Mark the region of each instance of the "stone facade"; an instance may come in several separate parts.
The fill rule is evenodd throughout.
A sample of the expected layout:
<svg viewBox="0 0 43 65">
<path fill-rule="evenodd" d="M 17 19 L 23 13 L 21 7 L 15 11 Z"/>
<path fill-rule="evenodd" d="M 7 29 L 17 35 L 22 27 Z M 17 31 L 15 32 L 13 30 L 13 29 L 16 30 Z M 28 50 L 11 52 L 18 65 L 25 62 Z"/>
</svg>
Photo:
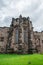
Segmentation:
<svg viewBox="0 0 43 65">
<path fill-rule="evenodd" d="M 12 18 L 12 21 L 10 27 L 0 27 L 0 53 L 14 53 L 23 54 L 36 53 L 43 53 L 43 31 L 41 32 L 33 31 L 33 29 L 32 22 L 31 22 L 29 17 L 25 18 L 27 17 L 22 17 L 20 14 L 19 18 L 14 19 L 16 18 Z"/>
</svg>

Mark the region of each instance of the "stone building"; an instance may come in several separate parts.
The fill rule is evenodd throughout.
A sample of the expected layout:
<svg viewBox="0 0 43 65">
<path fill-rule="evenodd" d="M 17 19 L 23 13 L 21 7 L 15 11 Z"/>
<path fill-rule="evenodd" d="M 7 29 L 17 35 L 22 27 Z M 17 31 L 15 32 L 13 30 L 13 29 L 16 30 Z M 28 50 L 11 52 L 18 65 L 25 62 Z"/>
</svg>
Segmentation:
<svg viewBox="0 0 43 65">
<path fill-rule="evenodd" d="M 12 18 L 12 21 L 10 27 L 0 27 L 0 53 L 14 53 L 23 54 L 36 53 L 43 53 L 43 31 L 41 32 L 33 31 L 33 29 L 32 22 L 31 22 L 29 17 L 25 18 L 27 17 L 22 17 L 20 14 L 19 18 L 14 19 L 16 18 Z"/>
</svg>

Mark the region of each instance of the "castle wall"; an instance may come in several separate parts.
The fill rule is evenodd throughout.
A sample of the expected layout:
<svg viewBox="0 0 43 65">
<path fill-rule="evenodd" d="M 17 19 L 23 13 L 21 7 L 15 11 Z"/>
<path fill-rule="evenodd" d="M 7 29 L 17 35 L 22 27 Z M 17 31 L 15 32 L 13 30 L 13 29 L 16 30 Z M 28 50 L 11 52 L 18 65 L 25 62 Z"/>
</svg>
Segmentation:
<svg viewBox="0 0 43 65">
<path fill-rule="evenodd" d="M 13 18 L 12 23 L 11 25 L 10 28 L 12 28 L 12 30 L 10 29 L 10 31 L 12 34 L 11 35 L 9 33 L 10 36 L 9 39 L 11 42 L 10 43 L 8 42 L 10 46 L 9 45 L 10 49 L 13 49 L 13 51 L 16 53 L 17 52 L 17 53 L 28 53 L 29 52 L 28 50 L 29 50 L 30 45 L 29 44 L 31 40 L 30 39 L 31 37 L 30 38 L 31 28 L 32 26 L 30 25 L 30 20 L 28 20 L 28 18 L 24 17 L 23 18 L 20 16 L 19 18 L 15 19 Z M 31 24 L 32 24 L 32 23 Z M 13 30 L 13 31 L 12 30 Z M 12 31 L 12 32 L 11 31 Z M 11 39 L 11 40 L 10 39 Z M 9 51 L 10 51 L 10 50 Z"/>
<path fill-rule="evenodd" d="M 43 32 L 34 32 L 34 44 L 37 50 L 37 53 L 43 53 Z"/>
<path fill-rule="evenodd" d="M 6 51 L 6 47 L 8 35 L 9 28 L 4 27 L 0 27 L 0 52 L 5 52 Z"/>
<path fill-rule="evenodd" d="M 43 53 L 43 32 L 39 32 L 33 31 L 33 29 L 32 22 L 31 22 L 29 17 L 25 18 L 27 17 L 22 17 L 20 14 L 20 17 L 15 19 L 16 18 L 13 18 L 11 23 L 10 27 L 0 27 L 0 53 L 6 53 L 4 52 L 9 53 L 19 53 L 23 54 L 32 53 Z"/>
</svg>

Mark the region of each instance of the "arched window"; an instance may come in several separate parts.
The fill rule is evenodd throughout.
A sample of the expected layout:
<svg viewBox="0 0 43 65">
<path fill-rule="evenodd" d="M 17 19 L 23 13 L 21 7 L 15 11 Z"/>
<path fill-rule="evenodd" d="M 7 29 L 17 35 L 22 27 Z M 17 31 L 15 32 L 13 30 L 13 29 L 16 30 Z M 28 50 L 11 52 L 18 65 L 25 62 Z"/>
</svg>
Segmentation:
<svg viewBox="0 0 43 65">
<path fill-rule="evenodd" d="M 15 29 L 15 43 L 18 43 L 18 37 L 19 33 L 18 35 L 18 29 Z"/>
<path fill-rule="evenodd" d="M 24 31 L 24 42 L 27 43 L 28 43 L 28 31 L 27 27 Z"/>
</svg>

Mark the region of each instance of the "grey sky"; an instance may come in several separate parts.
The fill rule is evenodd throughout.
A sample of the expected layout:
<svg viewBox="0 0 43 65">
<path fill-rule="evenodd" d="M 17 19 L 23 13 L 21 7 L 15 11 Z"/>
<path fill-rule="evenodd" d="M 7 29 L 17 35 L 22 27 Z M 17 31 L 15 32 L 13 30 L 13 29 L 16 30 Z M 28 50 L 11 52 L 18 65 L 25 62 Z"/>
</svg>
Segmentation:
<svg viewBox="0 0 43 65">
<path fill-rule="evenodd" d="M 29 16 L 33 24 L 34 30 L 40 31 L 43 30 L 43 0 L 0 0 L 0 26 L 3 26 L 1 27 L 5 26 L 9 26 L 11 22 L 11 19 L 12 17 L 16 18 L 14 17 L 19 17 L 20 14 L 22 14 L 22 16 L 27 16 L 25 17 Z"/>
</svg>

